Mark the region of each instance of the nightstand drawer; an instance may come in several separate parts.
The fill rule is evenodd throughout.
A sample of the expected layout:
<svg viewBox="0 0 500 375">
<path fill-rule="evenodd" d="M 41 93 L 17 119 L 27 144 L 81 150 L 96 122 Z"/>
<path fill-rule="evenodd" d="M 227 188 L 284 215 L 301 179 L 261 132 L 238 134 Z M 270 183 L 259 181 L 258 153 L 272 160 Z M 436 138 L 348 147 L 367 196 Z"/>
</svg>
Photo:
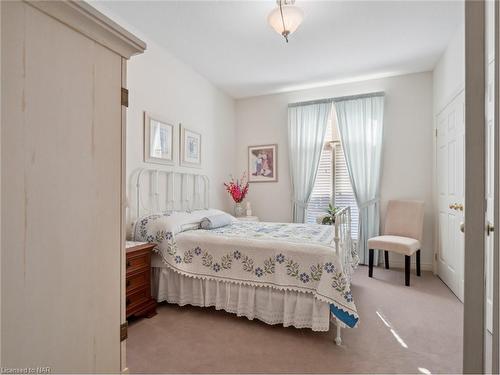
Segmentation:
<svg viewBox="0 0 500 375">
<path fill-rule="evenodd" d="M 128 293 L 133 290 L 149 285 L 150 281 L 150 272 L 148 268 L 147 270 L 134 274 L 130 275 L 126 277 L 126 292 Z"/>
<path fill-rule="evenodd" d="M 127 257 L 126 264 L 126 271 L 127 275 L 128 275 L 142 268 L 149 268 L 150 264 L 150 255 L 151 254 L 147 253 L 142 255 Z"/>
<path fill-rule="evenodd" d="M 126 250 L 126 276 L 125 280 L 126 290 L 126 314 L 127 318 L 132 316 L 139 317 L 145 317 L 149 318 L 155 315 L 157 302 L 151 296 L 151 253 L 156 245 L 155 243 L 128 242 Z"/>
<path fill-rule="evenodd" d="M 144 287 L 126 296 L 126 306 L 127 314 L 128 316 L 130 312 L 143 303 L 147 302 L 150 298 L 149 292 L 148 288 Z"/>
</svg>

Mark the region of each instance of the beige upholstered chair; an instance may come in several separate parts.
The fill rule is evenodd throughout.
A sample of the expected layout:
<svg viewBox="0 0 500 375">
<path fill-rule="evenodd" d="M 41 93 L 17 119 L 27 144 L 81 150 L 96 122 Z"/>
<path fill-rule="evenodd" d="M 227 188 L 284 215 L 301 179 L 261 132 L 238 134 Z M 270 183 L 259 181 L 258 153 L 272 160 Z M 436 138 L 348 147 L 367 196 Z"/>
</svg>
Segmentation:
<svg viewBox="0 0 500 375">
<path fill-rule="evenodd" d="M 410 286 L 410 264 L 411 257 L 416 251 L 416 270 L 417 276 L 420 276 L 420 252 L 423 228 L 424 210 L 424 202 L 416 201 L 392 200 L 388 204 L 384 228 L 384 235 L 368 239 L 369 257 L 369 277 L 373 277 L 373 265 L 374 249 L 384 250 L 385 264 L 385 268 L 389 270 L 389 251 L 405 255 L 405 285 Z"/>
</svg>

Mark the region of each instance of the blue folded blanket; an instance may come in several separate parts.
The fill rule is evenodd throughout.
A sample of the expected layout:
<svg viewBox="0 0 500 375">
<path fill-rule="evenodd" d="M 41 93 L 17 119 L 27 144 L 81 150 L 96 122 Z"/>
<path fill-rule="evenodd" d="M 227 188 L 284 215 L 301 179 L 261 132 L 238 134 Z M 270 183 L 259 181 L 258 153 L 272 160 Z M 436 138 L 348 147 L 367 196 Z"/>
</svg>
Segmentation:
<svg viewBox="0 0 500 375">
<path fill-rule="evenodd" d="M 206 217 L 201 220 L 200 227 L 207 230 L 214 229 L 222 227 L 229 225 L 233 222 L 233 218 L 231 215 L 225 214 L 216 214 L 218 215 L 214 215 Z"/>
</svg>

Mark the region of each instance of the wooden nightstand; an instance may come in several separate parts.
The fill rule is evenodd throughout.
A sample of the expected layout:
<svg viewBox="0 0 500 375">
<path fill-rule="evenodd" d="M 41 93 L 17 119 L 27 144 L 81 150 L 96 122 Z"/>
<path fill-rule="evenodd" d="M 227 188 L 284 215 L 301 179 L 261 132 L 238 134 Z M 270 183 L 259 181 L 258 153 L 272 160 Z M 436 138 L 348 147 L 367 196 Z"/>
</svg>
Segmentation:
<svg viewBox="0 0 500 375">
<path fill-rule="evenodd" d="M 135 316 L 144 316 L 148 318 L 156 315 L 156 308 L 157 302 L 151 296 L 151 253 L 156 244 L 141 242 L 126 242 L 126 317 Z"/>
</svg>

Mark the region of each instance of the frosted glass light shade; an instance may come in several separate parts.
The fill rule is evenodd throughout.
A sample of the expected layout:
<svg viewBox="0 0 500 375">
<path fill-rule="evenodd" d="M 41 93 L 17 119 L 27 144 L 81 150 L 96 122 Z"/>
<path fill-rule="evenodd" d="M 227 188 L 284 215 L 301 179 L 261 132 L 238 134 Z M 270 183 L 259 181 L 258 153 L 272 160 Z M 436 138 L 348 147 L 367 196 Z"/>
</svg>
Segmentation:
<svg viewBox="0 0 500 375">
<path fill-rule="evenodd" d="M 280 10 L 279 6 L 272 10 L 268 17 L 268 22 L 271 27 L 278 33 L 286 37 L 294 32 L 299 27 L 303 20 L 303 13 L 301 9 L 294 5 L 288 4 L 284 4 L 284 1 L 282 4 L 283 19 L 282 19 Z"/>
</svg>

